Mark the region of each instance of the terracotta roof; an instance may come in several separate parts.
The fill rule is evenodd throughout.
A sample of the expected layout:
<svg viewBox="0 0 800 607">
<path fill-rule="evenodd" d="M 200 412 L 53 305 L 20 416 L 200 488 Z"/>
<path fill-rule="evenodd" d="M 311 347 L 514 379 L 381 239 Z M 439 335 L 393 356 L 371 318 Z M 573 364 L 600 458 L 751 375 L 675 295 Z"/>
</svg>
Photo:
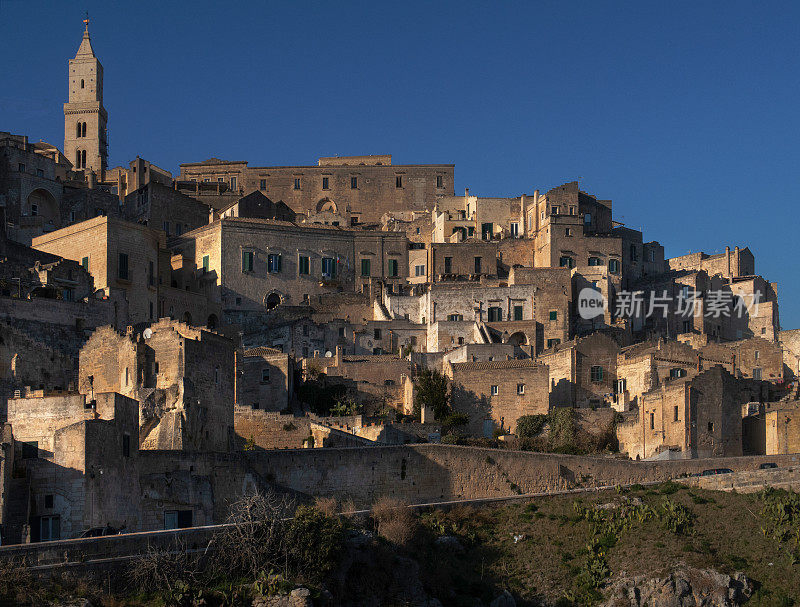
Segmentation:
<svg viewBox="0 0 800 607">
<path fill-rule="evenodd" d="M 267 347 L 258 347 L 244 350 L 244 357 L 255 357 L 272 356 L 282 354 L 284 353 L 280 350 L 275 348 Z"/>
<path fill-rule="evenodd" d="M 462 363 L 452 363 L 453 368 L 459 370 L 484 370 L 514 368 L 544 368 L 544 365 L 532 359 L 514 359 L 510 360 L 490 361 L 460 362 Z"/>
</svg>

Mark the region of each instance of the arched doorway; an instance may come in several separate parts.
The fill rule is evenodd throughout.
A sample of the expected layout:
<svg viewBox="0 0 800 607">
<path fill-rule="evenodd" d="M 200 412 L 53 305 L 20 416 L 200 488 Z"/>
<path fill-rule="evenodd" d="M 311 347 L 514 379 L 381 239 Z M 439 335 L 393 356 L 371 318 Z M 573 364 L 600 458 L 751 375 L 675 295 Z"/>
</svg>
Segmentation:
<svg viewBox="0 0 800 607">
<path fill-rule="evenodd" d="M 527 345 L 527 336 L 523 332 L 519 331 L 510 335 L 505 343 L 516 345 Z"/>
<path fill-rule="evenodd" d="M 31 216 L 42 216 L 45 220 L 54 221 L 59 219 L 58 205 L 56 199 L 49 191 L 42 188 L 37 188 L 28 195 L 27 200 L 28 211 Z"/>
<path fill-rule="evenodd" d="M 337 213 L 337 205 L 330 199 L 326 197 L 322 199 L 318 202 L 316 207 L 317 213 L 329 212 L 335 214 Z"/>
<path fill-rule="evenodd" d="M 183 318 L 183 322 L 187 324 L 192 325 L 192 318 L 191 314 L 188 311 L 184 313 Z"/>
<path fill-rule="evenodd" d="M 215 330 L 217 328 L 218 320 L 216 315 L 212 313 L 208 318 L 207 323 L 207 328 L 211 330 Z"/>
<path fill-rule="evenodd" d="M 266 296 L 264 303 L 268 310 L 272 310 L 280 304 L 282 300 L 280 294 L 276 293 L 277 292 L 272 292 Z"/>
</svg>

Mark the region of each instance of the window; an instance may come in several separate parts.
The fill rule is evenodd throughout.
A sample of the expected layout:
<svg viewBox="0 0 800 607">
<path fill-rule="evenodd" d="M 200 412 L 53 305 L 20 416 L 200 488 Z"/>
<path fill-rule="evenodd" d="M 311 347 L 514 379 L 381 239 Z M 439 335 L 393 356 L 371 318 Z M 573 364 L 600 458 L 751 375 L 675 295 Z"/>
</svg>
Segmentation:
<svg viewBox="0 0 800 607">
<path fill-rule="evenodd" d="M 630 257 L 631 261 L 637 261 L 638 259 L 638 251 L 636 246 L 633 242 L 630 246 Z"/>
<path fill-rule="evenodd" d="M 569 214 L 571 215 L 575 215 L 575 206 L 570 206 L 569 209 Z"/>
<path fill-rule="evenodd" d="M 674 422 L 678 422 L 679 420 L 679 408 L 676 404 L 676 406 L 674 406 L 673 416 L 673 420 Z"/>
<path fill-rule="evenodd" d="M 551 215 L 557 215 L 559 207 L 557 206 L 552 206 L 551 209 Z"/>
<path fill-rule="evenodd" d="M 754 358 L 755 360 L 759 360 L 759 351 L 754 351 Z"/>
<path fill-rule="evenodd" d="M 237 177 L 231 177 L 230 180 L 230 186 L 231 190 L 235 192 L 237 189 Z"/>
<path fill-rule="evenodd" d="M 482 257 L 475 257 L 474 260 L 474 273 L 479 275 L 482 271 Z"/>
<path fill-rule="evenodd" d="M 335 267 L 334 258 L 324 257 L 322 259 L 322 273 L 323 277 L 330 278 L 334 278 L 336 273 L 335 272 Z"/>
<path fill-rule="evenodd" d="M 517 237 L 519 233 L 519 224 L 513 221 L 510 225 L 510 235 L 513 237 Z"/>
<path fill-rule="evenodd" d="M 338 332 L 339 337 L 344 338 L 345 336 L 345 327 L 339 327 Z"/>
<path fill-rule="evenodd" d="M 561 343 L 560 339 L 556 338 L 552 338 L 554 339 L 548 339 L 547 342 L 547 348 L 551 348 Z"/>
<path fill-rule="evenodd" d="M 54 506 L 54 496 L 51 494 L 47 494 L 49 495 L 45 495 L 44 502 L 44 507 L 47 509 L 52 509 Z"/>
<path fill-rule="evenodd" d="M 81 265 L 88 273 L 89 269 L 89 256 L 84 256 L 81 261 Z"/>
<path fill-rule="evenodd" d="M 294 190 L 300 190 L 301 188 L 301 179 L 299 178 L 295 178 L 294 181 Z"/>
<path fill-rule="evenodd" d="M 306 324 L 305 323 L 302 327 L 302 335 L 306 337 L 309 335 L 309 326 Z"/>
<path fill-rule="evenodd" d="M 210 260 L 209 255 L 204 255 L 202 258 L 202 267 L 203 273 L 205 273 L 209 271 L 210 264 Z"/>
<path fill-rule="evenodd" d="M 38 441 L 22 441 L 22 459 L 34 459 L 38 458 Z"/>
<path fill-rule="evenodd" d="M 43 169 L 37 169 L 36 172 L 37 176 L 40 177 L 44 177 L 44 173 Z"/>
<path fill-rule="evenodd" d="M 451 322 L 463 321 L 463 315 L 461 314 L 450 314 L 447 316 L 447 320 Z"/>
<path fill-rule="evenodd" d="M 280 273 L 282 268 L 282 256 L 279 254 L 273 254 L 268 254 L 268 260 L 267 258 L 268 266 L 268 273 Z"/>
<path fill-rule="evenodd" d="M 488 309 L 488 322 L 502 322 L 502 308 L 497 306 L 490 306 Z"/>
<path fill-rule="evenodd" d="M 388 259 L 388 273 L 389 277 L 399 277 L 399 265 L 397 259 Z"/>
<path fill-rule="evenodd" d="M 584 216 L 584 225 L 587 226 L 591 225 L 592 220 L 592 216 L 591 213 L 585 213 Z"/>
<path fill-rule="evenodd" d="M 175 234 L 178 236 L 180 236 L 182 232 L 182 227 L 180 223 L 178 222 L 176 222 L 175 227 Z"/>
<path fill-rule="evenodd" d="M 310 257 L 301 255 L 299 258 L 298 267 L 298 271 L 299 275 L 310 275 Z"/>
<path fill-rule="evenodd" d="M 439 188 L 443 188 L 443 176 L 440 176 L 440 175 L 436 177 L 436 187 Z"/>
<path fill-rule="evenodd" d="M 558 313 L 556 310 L 553 310 L 549 311 L 549 320 L 552 321 L 556 321 L 558 318 Z"/>
<path fill-rule="evenodd" d="M 444 274 L 448 274 L 452 273 L 452 257 L 445 257 L 444 260 Z"/>
<path fill-rule="evenodd" d="M 322 189 L 325 190 L 329 190 L 329 177 L 323 177 L 322 180 Z"/>
<path fill-rule="evenodd" d="M 615 383 L 614 387 L 615 389 L 615 393 L 617 394 L 621 394 L 625 392 L 626 390 L 626 380 L 624 379 L 618 379 Z"/>
<path fill-rule="evenodd" d="M 122 437 L 122 451 L 123 457 L 130 457 L 130 435 L 126 433 Z"/>
<path fill-rule="evenodd" d="M 165 232 L 167 236 L 170 236 L 170 224 L 168 221 L 164 221 L 162 227 L 163 231 Z"/>
<path fill-rule="evenodd" d="M 614 259 L 610 259 L 608 263 L 608 268 L 610 273 L 614 274 L 618 274 L 620 270 L 620 264 L 619 260 Z"/>
<path fill-rule="evenodd" d="M 654 430 L 655 426 L 655 416 L 654 412 L 650 412 L 649 417 L 650 426 L 650 430 Z"/>
<path fill-rule="evenodd" d="M 467 230 L 468 236 L 469 237 L 473 237 L 475 233 L 475 229 L 474 226 L 469 226 Z"/>
<path fill-rule="evenodd" d="M 513 310 L 513 318 L 515 321 L 519 321 L 523 320 L 523 305 L 514 305 Z"/>
<path fill-rule="evenodd" d="M 525 384 L 517 384 L 517 394 L 519 395 L 523 395 L 525 391 Z"/>
<path fill-rule="evenodd" d="M 262 190 L 266 190 L 266 179 L 262 179 L 260 180 L 259 189 Z"/>
<path fill-rule="evenodd" d="M 670 369 L 670 379 L 677 379 L 682 378 L 686 376 L 686 370 L 682 368 L 674 368 Z"/>
<path fill-rule="evenodd" d="M 707 424 L 707 431 L 709 432 L 713 432 L 714 430 L 714 425 L 713 421 L 709 421 Z"/>
<path fill-rule="evenodd" d="M 481 223 L 481 238 L 484 240 L 492 240 L 494 231 L 493 228 L 493 223 Z"/>
<path fill-rule="evenodd" d="M 403 187 L 402 181 L 402 177 L 401 175 L 397 175 L 396 178 L 396 188 L 398 188 L 398 189 Z"/>
<path fill-rule="evenodd" d="M 31 207 L 31 215 L 33 216 L 37 216 L 38 214 L 38 205 L 36 204 L 32 204 Z"/>
<path fill-rule="evenodd" d="M 192 510 L 172 510 L 164 512 L 164 529 L 166 530 L 182 528 L 188 528 L 192 527 Z"/>
<path fill-rule="evenodd" d="M 254 263 L 254 253 L 251 251 L 242 251 L 242 272 L 252 272 Z"/>
<path fill-rule="evenodd" d="M 367 277 L 371 276 L 371 259 L 361 259 L 361 277 Z"/>
<path fill-rule="evenodd" d="M 490 394 L 493 396 L 498 395 L 499 391 L 499 386 L 497 385 L 492 385 L 490 388 Z"/>
<path fill-rule="evenodd" d="M 415 276 L 419 277 L 425 275 L 425 266 L 423 265 L 416 265 L 415 268 Z"/>
<path fill-rule="evenodd" d="M 358 187 L 358 178 L 354 176 L 352 178 L 351 176 L 350 185 L 351 189 L 357 189 Z"/>
<path fill-rule="evenodd" d="M 214 369 L 214 381 L 215 385 L 219 385 L 220 381 L 220 367 L 218 364 Z"/>
<path fill-rule="evenodd" d="M 565 236 L 570 237 L 572 236 L 572 229 L 570 228 L 565 228 Z"/>
<path fill-rule="evenodd" d="M 590 378 L 593 383 L 598 383 L 603 381 L 603 369 L 600 365 L 596 365 L 591 367 L 590 372 Z"/>
<path fill-rule="evenodd" d="M 224 182 L 224 178 L 222 177 L 218 177 L 217 179 L 218 183 L 222 183 Z"/>
<path fill-rule="evenodd" d="M 86 168 L 86 150 L 82 150 L 81 153 L 81 166 L 84 168 Z"/>
<path fill-rule="evenodd" d="M 655 250 L 652 250 L 652 249 L 648 251 L 648 261 L 653 262 L 655 262 Z"/>
<path fill-rule="evenodd" d="M 308 346 L 304 346 L 302 349 L 302 357 L 304 358 L 308 358 L 309 356 L 309 350 Z"/>
<path fill-rule="evenodd" d="M 39 517 L 39 541 L 54 541 L 60 539 L 60 516 L 56 515 L 54 516 L 45 516 Z"/>
<path fill-rule="evenodd" d="M 155 284 L 155 276 L 154 263 L 153 261 L 149 261 L 148 266 L 148 285 L 150 286 L 154 286 Z"/>
<path fill-rule="evenodd" d="M 588 260 L 588 265 L 591 266 L 598 266 L 602 265 L 600 258 L 596 257 L 589 257 Z"/>
<path fill-rule="evenodd" d="M 261 383 L 270 383 L 270 369 L 271 368 L 267 367 L 262 369 L 261 376 Z"/>
<path fill-rule="evenodd" d="M 575 267 L 575 263 L 573 258 L 568 256 L 561 256 L 559 262 L 560 267 L 574 268 Z"/>
<path fill-rule="evenodd" d="M 382 339 L 382 332 L 380 328 L 375 328 L 373 332 L 374 338 L 374 339 L 378 340 Z"/>
<path fill-rule="evenodd" d="M 383 353 L 383 349 L 380 347 L 374 347 L 373 350 L 373 355 L 382 355 Z"/>
<path fill-rule="evenodd" d="M 754 380 L 761 380 L 762 378 L 762 369 L 760 368 L 754 368 L 752 374 Z"/>
<path fill-rule="evenodd" d="M 118 260 L 118 278 L 120 279 L 127 280 L 129 277 L 129 272 L 128 255 L 125 253 L 119 253 Z"/>
<path fill-rule="evenodd" d="M 26 165 L 23 163 L 19 163 L 18 166 L 18 171 L 21 172 L 21 173 L 26 171 Z"/>
<path fill-rule="evenodd" d="M 80 84 L 81 89 L 83 89 L 85 85 L 85 83 L 84 79 L 81 79 Z"/>
</svg>

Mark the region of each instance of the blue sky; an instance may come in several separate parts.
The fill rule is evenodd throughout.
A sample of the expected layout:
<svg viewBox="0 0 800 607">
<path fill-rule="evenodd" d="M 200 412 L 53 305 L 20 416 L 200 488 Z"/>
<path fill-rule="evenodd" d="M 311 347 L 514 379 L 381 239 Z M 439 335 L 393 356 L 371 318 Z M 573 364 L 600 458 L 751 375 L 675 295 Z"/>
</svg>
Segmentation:
<svg viewBox="0 0 800 607">
<path fill-rule="evenodd" d="M 796 144 L 800 123 L 800 4 L 772 2 L 532 2 L 515 4 L 495 2 L 312 3 L 302 2 L 51 2 L 0 0 L 0 39 L 4 39 L 0 78 L 0 129 L 63 144 L 62 104 L 67 94 L 66 66 L 81 41 L 83 11 L 89 9 L 93 45 L 105 69 L 105 104 L 109 114 L 110 161 L 113 167 L 140 155 L 175 173 L 179 164 L 215 156 L 261 164 L 313 164 L 319 156 L 392 153 L 394 163 L 455 163 L 457 191 L 489 196 L 528 193 L 580 178 L 583 189 L 614 202 L 615 218 L 663 243 L 669 257 L 700 249 L 713 254 L 728 245 L 750 246 L 756 256 L 756 270 L 778 284 L 783 328 L 800 327 L 800 284 L 795 273 L 796 208 L 800 194 L 800 153 Z"/>
</svg>

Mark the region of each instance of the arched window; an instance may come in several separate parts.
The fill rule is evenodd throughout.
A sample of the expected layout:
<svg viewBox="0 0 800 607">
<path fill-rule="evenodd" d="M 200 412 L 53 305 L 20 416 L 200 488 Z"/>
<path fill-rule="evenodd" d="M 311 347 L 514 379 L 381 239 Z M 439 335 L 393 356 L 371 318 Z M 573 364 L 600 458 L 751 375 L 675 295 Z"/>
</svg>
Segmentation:
<svg viewBox="0 0 800 607">
<path fill-rule="evenodd" d="M 81 168 L 80 165 L 81 158 L 81 154 L 80 150 L 76 150 L 76 154 L 75 167 L 77 169 Z"/>
<path fill-rule="evenodd" d="M 81 167 L 84 168 L 86 167 L 86 150 L 82 150 L 81 153 Z"/>
<path fill-rule="evenodd" d="M 87 128 L 87 124 L 88 123 L 84 122 L 82 124 L 82 131 L 81 135 L 82 137 L 86 137 Z"/>
<path fill-rule="evenodd" d="M 79 121 L 76 125 L 76 137 L 81 137 L 82 127 L 81 123 Z"/>
<path fill-rule="evenodd" d="M 84 86 L 84 81 L 85 80 L 81 79 L 81 87 L 83 90 Z"/>
</svg>

